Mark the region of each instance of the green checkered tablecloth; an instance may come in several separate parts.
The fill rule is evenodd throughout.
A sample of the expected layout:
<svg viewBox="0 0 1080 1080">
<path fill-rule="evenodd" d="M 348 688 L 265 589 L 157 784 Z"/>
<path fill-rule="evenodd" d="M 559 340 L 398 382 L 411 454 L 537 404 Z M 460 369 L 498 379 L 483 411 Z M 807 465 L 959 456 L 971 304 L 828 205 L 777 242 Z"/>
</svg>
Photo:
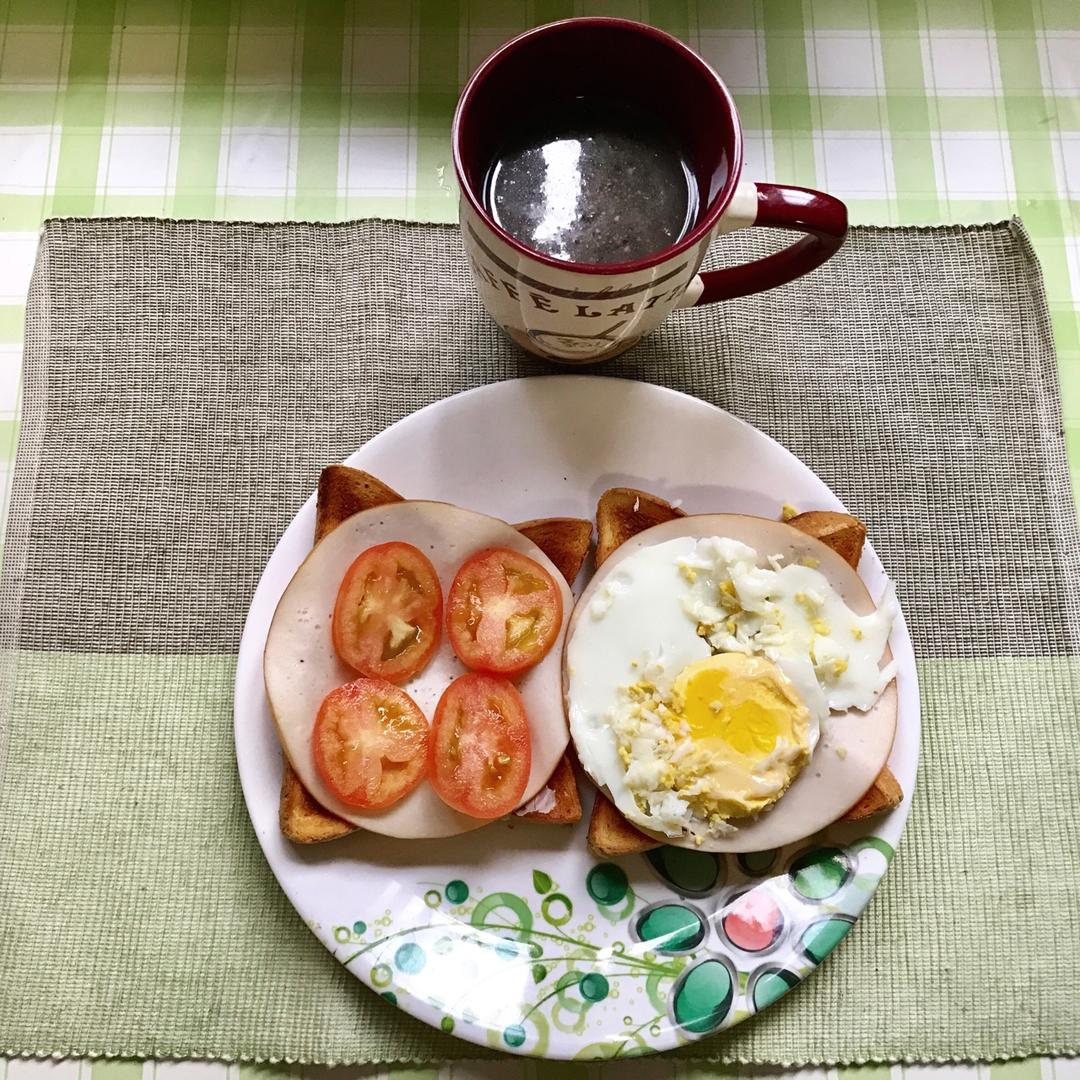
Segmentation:
<svg viewBox="0 0 1080 1080">
<path fill-rule="evenodd" d="M 735 93 L 746 130 L 747 176 L 821 187 L 846 200 L 857 223 L 981 222 L 1021 214 L 1042 260 L 1060 361 L 1064 417 L 1075 488 L 1080 464 L 1080 2 L 1069 0 L 621 0 L 602 4 L 551 0 L 382 0 L 299 4 L 285 0 L 0 0 L 0 461 L 3 513 L 17 434 L 23 303 L 42 219 L 50 215 L 135 214 L 219 218 L 336 220 L 374 215 L 446 221 L 457 215 L 447 130 L 459 87 L 476 64 L 499 43 L 530 25 L 573 14 L 615 14 L 647 20 L 684 38 L 716 65 Z M 177 1080 L 265 1080 L 270 1075 L 331 1077 L 327 1070 L 152 1062 L 40 1062 L 0 1061 L 5 1080 Z M 892 1080 L 919 1080 L 923 1071 L 989 1080 L 1080 1080 L 1080 1061 L 1058 1059 L 983 1066 L 892 1069 Z M 448 1066 L 442 1073 L 510 1080 L 552 1074 L 600 1076 L 603 1067 L 514 1062 Z M 662 1060 L 619 1065 L 626 1073 L 662 1077 L 696 1072 Z M 843 1080 L 889 1080 L 889 1068 L 843 1069 Z M 394 1080 L 434 1080 L 435 1071 L 394 1070 Z M 835 1080 L 831 1070 L 808 1070 L 800 1075 Z M 353 1069 L 358 1077 L 386 1071 Z"/>
</svg>

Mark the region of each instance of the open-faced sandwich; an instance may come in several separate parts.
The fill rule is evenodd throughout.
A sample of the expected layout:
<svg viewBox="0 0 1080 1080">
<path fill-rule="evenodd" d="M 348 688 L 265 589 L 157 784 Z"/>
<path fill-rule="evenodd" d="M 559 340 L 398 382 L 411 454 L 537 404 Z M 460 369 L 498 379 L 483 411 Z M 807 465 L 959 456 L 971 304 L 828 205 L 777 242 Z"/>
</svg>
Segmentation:
<svg viewBox="0 0 1080 1080">
<path fill-rule="evenodd" d="M 296 843 L 314 843 L 338 838 L 362 827 L 401 837 L 443 837 L 475 828 L 512 811 L 536 821 L 563 825 L 581 819 L 581 806 L 572 768 L 565 756 L 568 734 L 561 699 L 561 652 L 571 598 L 569 588 L 587 554 L 592 530 L 589 521 L 565 518 L 542 519 L 514 526 L 443 503 L 408 501 L 368 473 L 335 464 L 323 470 L 318 489 L 314 548 L 282 596 L 268 635 L 263 663 L 267 694 L 285 756 L 280 807 L 281 831 Z"/>
<path fill-rule="evenodd" d="M 897 698 L 887 641 L 896 609 L 890 590 L 876 609 L 856 570 L 865 538 L 863 524 L 846 514 L 821 511 L 789 516 L 788 522 L 725 514 L 690 516 L 646 492 L 615 488 L 600 499 L 597 571 L 576 606 L 567 637 L 564 684 L 573 740 L 581 763 L 607 797 L 596 799 L 589 834 L 591 847 L 605 855 L 625 854 L 666 843 L 727 851 L 768 850 L 807 836 L 839 819 L 856 820 L 899 804 L 902 792 L 886 764 L 896 730 Z"/>
<path fill-rule="evenodd" d="M 898 805 L 902 794 L 886 763 L 896 727 L 896 697 L 886 644 L 896 605 L 888 594 L 876 609 L 856 573 L 866 529 L 846 513 L 809 512 L 781 521 L 722 514 L 691 517 L 648 492 L 614 488 L 600 497 L 595 573 L 575 607 L 569 590 L 589 550 L 591 522 L 565 518 L 540 519 L 515 526 L 444 503 L 407 501 L 371 475 L 342 466 L 329 466 L 320 477 L 314 550 L 283 593 L 268 636 L 264 661 L 267 694 L 285 755 L 280 818 L 283 834 L 300 844 L 333 839 L 360 827 L 402 838 L 452 836 L 511 813 L 539 823 L 571 824 L 582 814 L 567 725 L 584 772 L 598 785 L 587 838 L 596 853 L 614 857 L 668 843 L 734 851 L 762 850 L 797 840 L 839 819 L 856 820 Z"/>
</svg>

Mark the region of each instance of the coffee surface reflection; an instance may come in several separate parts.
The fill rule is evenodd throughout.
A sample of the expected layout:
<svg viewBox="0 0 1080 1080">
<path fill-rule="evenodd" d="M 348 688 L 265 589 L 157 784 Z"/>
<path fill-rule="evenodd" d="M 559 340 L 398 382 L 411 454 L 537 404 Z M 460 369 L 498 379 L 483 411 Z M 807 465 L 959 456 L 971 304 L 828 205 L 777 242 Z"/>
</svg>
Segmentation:
<svg viewBox="0 0 1080 1080">
<path fill-rule="evenodd" d="M 567 262 L 601 264 L 630 262 L 666 249 L 690 231 L 698 211 L 697 191 L 690 168 L 678 145 L 654 118 L 615 102 L 579 100 L 553 117 L 539 117 L 524 125 L 491 162 L 484 187 L 484 200 L 490 214 L 502 228 L 533 250 Z"/>
</svg>

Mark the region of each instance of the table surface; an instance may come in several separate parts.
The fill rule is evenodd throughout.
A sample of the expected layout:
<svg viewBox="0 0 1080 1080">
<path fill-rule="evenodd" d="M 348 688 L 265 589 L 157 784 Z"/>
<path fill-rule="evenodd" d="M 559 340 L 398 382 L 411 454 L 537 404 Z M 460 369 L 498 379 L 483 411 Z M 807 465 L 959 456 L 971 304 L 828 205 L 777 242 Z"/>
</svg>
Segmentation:
<svg viewBox="0 0 1080 1080">
<path fill-rule="evenodd" d="M 619 15 L 648 21 L 684 38 L 716 66 L 735 94 L 746 132 L 746 177 L 820 187 L 844 199 L 855 223 L 899 224 L 974 223 L 1021 215 L 1041 259 L 1059 355 L 1065 432 L 1076 492 L 1080 490 L 1080 0 L 613 0 L 607 3 L 558 0 L 360 0 L 354 4 L 261 0 L 0 0 L 0 522 L 6 517 L 8 482 L 17 440 L 23 307 L 41 221 L 49 215 L 131 215 L 274 220 L 337 220 L 375 216 L 451 221 L 457 216 L 447 133 L 459 86 L 495 46 L 528 26 L 571 15 Z M 210 1063 L 0 1061 L 1 1080 L 263 1080 L 294 1076 L 325 1080 L 386 1075 L 386 1070 L 251 1067 Z M 1080 1080 L 1080 1059 L 1033 1060 L 999 1065 L 802 1070 L 816 1080 L 944 1080 Z M 444 1067 L 443 1080 L 601 1075 L 604 1068 L 512 1061 Z M 700 1070 L 657 1059 L 619 1065 L 619 1071 L 644 1077 L 767 1076 L 762 1070 Z M 441 1070 L 394 1069 L 393 1080 L 434 1080 Z"/>
</svg>

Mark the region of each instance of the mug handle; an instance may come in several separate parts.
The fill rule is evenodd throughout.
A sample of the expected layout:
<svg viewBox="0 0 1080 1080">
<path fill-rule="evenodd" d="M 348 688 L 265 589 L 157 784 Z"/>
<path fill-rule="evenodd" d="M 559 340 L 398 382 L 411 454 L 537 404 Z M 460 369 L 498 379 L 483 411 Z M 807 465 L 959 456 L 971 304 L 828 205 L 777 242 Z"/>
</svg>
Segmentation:
<svg viewBox="0 0 1080 1080">
<path fill-rule="evenodd" d="M 847 229 L 847 210 L 845 204 L 831 195 L 802 187 L 741 181 L 729 206 L 717 227 L 720 234 L 751 226 L 766 226 L 805 233 L 799 241 L 779 252 L 744 265 L 705 272 L 694 276 L 676 307 L 690 307 L 757 293 L 791 281 L 818 267 L 836 253 L 844 241 Z"/>
</svg>

